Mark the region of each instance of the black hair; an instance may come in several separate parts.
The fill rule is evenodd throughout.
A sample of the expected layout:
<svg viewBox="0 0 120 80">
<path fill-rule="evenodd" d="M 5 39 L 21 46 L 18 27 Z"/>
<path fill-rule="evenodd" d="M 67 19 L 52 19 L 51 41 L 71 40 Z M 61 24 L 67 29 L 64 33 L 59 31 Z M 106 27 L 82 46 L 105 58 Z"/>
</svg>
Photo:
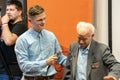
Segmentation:
<svg viewBox="0 0 120 80">
<path fill-rule="evenodd" d="M 7 3 L 7 5 L 15 5 L 17 10 L 21 10 L 22 12 L 22 3 L 20 1 L 16 0 L 9 0 Z"/>
</svg>

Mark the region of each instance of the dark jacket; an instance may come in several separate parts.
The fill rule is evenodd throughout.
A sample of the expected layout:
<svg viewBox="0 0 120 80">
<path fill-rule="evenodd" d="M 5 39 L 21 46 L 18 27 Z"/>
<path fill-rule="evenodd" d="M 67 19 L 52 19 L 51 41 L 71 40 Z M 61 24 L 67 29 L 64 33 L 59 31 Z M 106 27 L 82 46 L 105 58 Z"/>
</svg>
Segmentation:
<svg viewBox="0 0 120 80">
<path fill-rule="evenodd" d="M 120 64 L 115 58 L 110 51 L 110 48 L 109 50 L 108 46 L 105 45 L 97 42 L 93 40 L 92 40 L 89 51 L 88 52 L 87 68 L 87 72 L 86 70 L 87 75 L 86 76 L 87 80 L 103 80 L 103 77 L 109 74 L 110 75 L 111 75 L 117 78 L 117 80 L 119 76 L 120 78 Z M 75 77 L 76 77 L 77 61 L 78 56 L 79 44 L 78 42 L 75 42 L 71 44 L 69 50 L 68 56 L 66 64 L 65 71 L 64 75 L 63 80 L 76 80 Z"/>
</svg>

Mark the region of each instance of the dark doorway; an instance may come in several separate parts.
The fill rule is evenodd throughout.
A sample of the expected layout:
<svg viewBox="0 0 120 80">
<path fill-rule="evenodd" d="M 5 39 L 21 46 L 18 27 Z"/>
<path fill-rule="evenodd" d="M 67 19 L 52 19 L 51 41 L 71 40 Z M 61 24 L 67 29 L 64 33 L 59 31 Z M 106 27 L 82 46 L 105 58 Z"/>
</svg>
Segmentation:
<svg viewBox="0 0 120 80">
<path fill-rule="evenodd" d="M 112 53 L 112 0 L 108 0 L 108 34 L 109 46 L 111 50 Z"/>
</svg>

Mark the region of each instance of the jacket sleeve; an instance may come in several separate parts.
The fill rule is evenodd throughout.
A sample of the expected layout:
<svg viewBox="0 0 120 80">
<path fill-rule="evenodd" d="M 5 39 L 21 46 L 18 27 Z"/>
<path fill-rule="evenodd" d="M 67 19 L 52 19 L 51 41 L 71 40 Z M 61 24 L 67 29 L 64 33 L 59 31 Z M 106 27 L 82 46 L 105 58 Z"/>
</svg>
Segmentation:
<svg viewBox="0 0 120 80">
<path fill-rule="evenodd" d="M 64 69 L 65 71 L 64 70 L 63 80 L 71 80 L 71 49 L 69 49 L 67 58 L 66 65 Z"/>
<path fill-rule="evenodd" d="M 103 60 L 104 64 L 108 67 L 109 71 L 108 75 L 110 75 L 116 77 L 117 80 L 120 78 L 120 64 L 115 58 L 113 54 L 111 53 L 109 48 L 106 48 L 103 54 Z"/>
</svg>

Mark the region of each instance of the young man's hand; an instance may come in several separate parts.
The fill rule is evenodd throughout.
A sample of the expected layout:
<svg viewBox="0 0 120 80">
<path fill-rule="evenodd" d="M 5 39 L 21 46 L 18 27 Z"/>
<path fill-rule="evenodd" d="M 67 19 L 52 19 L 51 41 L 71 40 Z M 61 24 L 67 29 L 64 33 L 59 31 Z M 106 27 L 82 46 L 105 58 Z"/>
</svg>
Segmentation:
<svg viewBox="0 0 120 80">
<path fill-rule="evenodd" d="M 52 65 L 56 63 L 58 59 L 58 57 L 54 55 L 52 56 L 51 56 L 48 58 L 46 60 L 47 65 Z"/>
</svg>

